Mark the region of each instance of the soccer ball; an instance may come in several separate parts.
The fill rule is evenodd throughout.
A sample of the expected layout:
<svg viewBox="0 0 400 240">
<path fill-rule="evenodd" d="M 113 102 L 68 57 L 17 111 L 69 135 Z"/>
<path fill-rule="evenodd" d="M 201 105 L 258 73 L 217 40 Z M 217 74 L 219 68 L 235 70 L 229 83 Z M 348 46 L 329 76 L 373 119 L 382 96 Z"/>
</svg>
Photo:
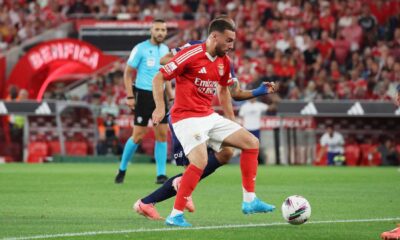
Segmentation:
<svg viewBox="0 0 400 240">
<path fill-rule="evenodd" d="M 304 197 L 297 195 L 292 195 L 294 196 L 290 196 L 283 202 L 282 207 L 282 214 L 284 219 L 289 223 L 295 225 L 299 225 L 304 223 L 310 218 L 311 214 L 311 207 L 309 203 Z"/>
</svg>

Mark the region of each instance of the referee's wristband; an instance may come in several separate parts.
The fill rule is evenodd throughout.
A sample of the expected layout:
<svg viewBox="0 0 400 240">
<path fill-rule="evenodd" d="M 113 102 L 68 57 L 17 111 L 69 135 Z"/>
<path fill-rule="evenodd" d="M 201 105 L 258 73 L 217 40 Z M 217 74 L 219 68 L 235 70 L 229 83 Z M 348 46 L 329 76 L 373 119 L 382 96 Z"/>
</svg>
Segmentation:
<svg viewBox="0 0 400 240">
<path fill-rule="evenodd" d="M 127 96 L 126 98 L 130 100 L 131 99 L 135 99 L 135 97 L 133 96 Z"/>
</svg>

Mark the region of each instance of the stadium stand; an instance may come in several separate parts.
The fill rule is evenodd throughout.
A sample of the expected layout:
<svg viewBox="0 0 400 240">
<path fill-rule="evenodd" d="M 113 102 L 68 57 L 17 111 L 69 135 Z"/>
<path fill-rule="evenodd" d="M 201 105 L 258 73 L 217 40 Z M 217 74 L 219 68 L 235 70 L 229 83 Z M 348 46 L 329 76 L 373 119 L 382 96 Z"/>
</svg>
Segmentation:
<svg viewBox="0 0 400 240">
<path fill-rule="evenodd" d="M 275 1 L 263 0 L 253 1 L 245 0 L 165 1 L 141 1 L 133 0 L 111 1 L 96 0 L 18 1 L 4 0 L 0 10 L 0 51 L 3 52 L 33 36 L 37 35 L 62 23 L 79 19 L 109 20 L 120 21 L 132 20 L 147 21 L 152 20 L 155 16 L 169 20 L 195 21 L 174 35 L 169 43 L 170 47 L 180 46 L 190 40 L 204 39 L 207 33 L 207 24 L 214 16 L 225 14 L 234 19 L 237 25 L 237 40 L 234 50 L 231 54 L 242 88 L 255 88 L 263 81 L 275 81 L 280 83 L 279 96 L 260 99 L 272 105 L 271 109 L 275 108 L 274 104 L 282 99 L 313 101 L 322 100 L 355 100 L 392 101 L 396 93 L 396 86 L 400 84 L 400 2 L 395 0 L 336 0 L 332 1 L 292 0 Z M 77 96 L 62 90 L 65 86 L 58 85 L 50 86 L 43 99 L 58 99 L 88 102 L 93 107 L 95 118 L 104 119 L 109 112 L 115 115 L 131 113 L 124 106 L 125 91 L 123 81 L 124 64 L 118 64 L 110 71 L 97 73 L 86 79 L 87 93 L 83 96 Z M 73 154 L 89 154 L 96 151 L 95 133 L 82 131 L 77 135 L 75 129 L 91 128 L 95 121 L 83 113 L 83 118 L 73 119 L 68 116 L 62 119 L 67 146 L 73 146 L 75 142 L 85 142 L 86 149 L 74 150 Z M 365 154 L 365 150 L 371 153 L 377 146 L 377 142 L 369 143 L 358 141 L 358 146 L 346 145 L 352 150 L 347 153 L 350 165 L 380 165 L 379 153 Z M 61 151 L 54 132 L 48 132 L 46 141 L 49 146 L 49 154 Z M 359 135 L 358 127 L 365 127 L 365 122 L 355 124 L 348 120 L 338 121 L 338 125 L 351 129 Z M 382 128 L 381 122 L 371 121 L 368 125 L 369 129 Z M 121 143 L 128 137 L 122 127 L 119 136 Z M 35 123 L 40 124 L 37 119 L 31 118 L 30 127 L 36 129 Z M 382 133 L 374 132 L 374 138 L 391 131 L 385 128 Z M 6 141 L 7 134 L 1 134 L 0 141 Z M 148 148 L 143 150 L 151 155 L 151 143 Z M 56 125 L 52 124 L 45 127 L 52 129 Z M 9 99 L 13 99 L 14 94 L 10 92 Z M 356 154 L 357 148 L 361 149 L 361 154 Z"/>
</svg>

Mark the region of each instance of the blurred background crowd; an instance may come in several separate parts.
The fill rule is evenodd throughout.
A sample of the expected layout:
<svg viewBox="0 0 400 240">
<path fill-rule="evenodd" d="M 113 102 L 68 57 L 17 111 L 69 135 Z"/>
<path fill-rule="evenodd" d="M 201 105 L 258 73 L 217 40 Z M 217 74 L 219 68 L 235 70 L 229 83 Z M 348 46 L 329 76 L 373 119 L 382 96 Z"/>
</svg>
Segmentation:
<svg viewBox="0 0 400 240">
<path fill-rule="evenodd" d="M 225 14 L 235 20 L 237 29 L 237 39 L 234 50 L 230 54 L 234 64 L 236 73 L 242 88 L 251 89 L 258 87 L 262 81 L 274 81 L 280 84 L 278 96 L 261 98 L 260 100 L 269 104 L 268 112 L 273 115 L 275 108 L 275 103 L 282 99 L 313 101 L 322 99 L 335 100 L 359 100 L 392 101 L 396 94 L 396 88 L 400 83 L 400 0 L 280 0 L 152 0 L 37 0 L 0 0 L 0 53 L 34 36 L 65 22 L 78 19 L 115 20 L 130 20 L 151 21 L 155 17 L 169 21 L 180 20 L 194 21 L 167 42 L 170 48 L 180 46 L 191 40 L 206 39 L 208 22 L 217 15 Z M 105 118 L 131 112 L 125 106 L 125 90 L 123 78 L 124 63 L 114 65 L 111 71 L 95 74 L 88 80 L 86 96 L 78 97 L 65 92 L 64 83 L 58 82 L 45 93 L 44 99 L 85 101 L 93 105 L 96 115 Z M 8 100 L 28 99 L 27 91 L 12 86 L 8 90 Z"/>
</svg>

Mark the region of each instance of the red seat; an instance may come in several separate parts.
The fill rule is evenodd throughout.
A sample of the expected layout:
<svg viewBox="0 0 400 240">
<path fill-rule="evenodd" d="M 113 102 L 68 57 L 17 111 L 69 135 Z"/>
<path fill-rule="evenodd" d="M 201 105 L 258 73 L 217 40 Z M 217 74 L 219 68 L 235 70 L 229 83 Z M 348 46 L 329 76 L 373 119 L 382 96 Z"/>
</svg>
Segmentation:
<svg viewBox="0 0 400 240">
<path fill-rule="evenodd" d="M 82 141 L 66 141 L 65 144 L 66 155 L 81 156 L 86 156 L 88 152 L 88 147 L 86 142 Z"/>
<path fill-rule="evenodd" d="M 359 148 L 358 144 L 348 144 L 350 145 L 345 145 L 344 149 L 346 162 L 346 165 L 350 166 L 354 166 L 359 165 L 359 164 L 361 153 L 360 146 Z"/>
<path fill-rule="evenodd" d="M 61 154 L 61 149 L 60 142 L 58 141 L 52 141 L 48 142 L 48 143 L 50 150 L 50 155 L 53 156 L 57 154 Z"/>
<path fill-rule="evenodd" d="M 366 166 L 379 166 L 381 163 L 381 158 L 380 154 L 377 150 L 377 146 L 378 145 L 365 143 L 360 145 L 361 153 L 362 151 L 361 165 Z"/>
<path fill-rule="evenodd" d="M 35 142 L 30 142 L 28 145 L 28 157 L 27 162 L 30 163 L 42 163 L 44 160 L 49 154 L 49 148 L 47 142 L 41 141 L 33 141 Z"/>
</svg>

